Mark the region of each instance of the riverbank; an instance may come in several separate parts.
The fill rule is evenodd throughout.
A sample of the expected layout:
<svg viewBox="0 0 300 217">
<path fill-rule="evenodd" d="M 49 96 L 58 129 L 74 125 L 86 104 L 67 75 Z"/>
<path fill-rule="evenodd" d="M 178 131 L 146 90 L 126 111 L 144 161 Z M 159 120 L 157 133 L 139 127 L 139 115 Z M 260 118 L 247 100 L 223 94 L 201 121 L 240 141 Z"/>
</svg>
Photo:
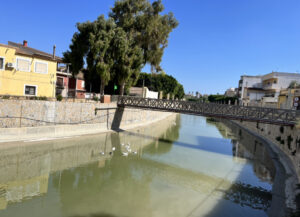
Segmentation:
<svg viewBox="0 0 300 217">
<path fill-rule="evenodd" d="M 147 125 L 168 117 L 173 113 L 136 109 L 126 108 L 117 108 L 116 103 L 109 103 L 109 104 L 93 102 L 88 103 L 72 102 L 55 102 L 32 100 L 0 100 L 0 142 L 6 142 L 28 140 L 58 138 L 82 135 L 108 132 L 114 130 L 126 130 L 141 126 Z"/>
<path fill-rule="evenodd" d="M 300 136 L 299 129 L 291 127 L 285 127 L 273 125 L 248 122 L 230 121 L 233 123 L 260 139 L 267 145 L 266 147 L 271 157 L 276 168 L 276 175 L 275 175 L 272 193 L 273 197 L 269 216 L 288 216 L 300 209 L 297 206 L 296 196 L 300 193 L 297 186 L 299 183 L 299 156 L 298 151 L 300 138 L 297 138 Z M 284 208 L 281 207 L 284 203 Z"/>
</svg>

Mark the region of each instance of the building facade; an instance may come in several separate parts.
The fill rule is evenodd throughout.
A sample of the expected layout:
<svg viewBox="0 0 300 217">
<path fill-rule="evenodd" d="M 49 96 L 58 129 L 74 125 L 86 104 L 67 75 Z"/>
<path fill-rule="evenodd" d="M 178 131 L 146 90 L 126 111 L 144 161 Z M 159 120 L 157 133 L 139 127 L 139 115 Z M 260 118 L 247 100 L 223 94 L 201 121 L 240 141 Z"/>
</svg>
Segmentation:
<svg viewBox="0 0 300 217">
<path fill-rule="evenodd" d="M 62 60 L 55 56 L 55 47 L 53 54 L 49 54 L 29 47 L 27 41 L 25 41 L 21 44 L 12 42 L 8 42 L 8 45 L 0 44 L 0 95 L 17 96 L 29 96 L 55 97 L 56 76 L 57 62 Z"/>
<path fill-rule="evenodd" d="M 251 88 L 255 88 L 256 90 L 257 91 L 262 90 L 261 76 L 250 76 L 242 75 L 240 81 L 239 80 L 238 91 L 238 96 L 240 105 L 247 105 L 249 102 L 251 97 L 252 99 L 255 98 L 260 99 L 257 93 L 252 93 Z"/>
<path fill-rule="evenodd" d="M 300 82 L 300 73 L 291 73 L 273 72 L 268 74 L 260 76 L 241 76 L 239 83 L 239 90 L 238 94 L 239 100 L 240 105 L 249 106 L 258 106 L 277 107 L 279 95 L 281 90 L 288 88 L 292 81 Z"/>
<path fill-rule="evenodd" d="M 68 65 L 64 64 L 65 65 L 59 66 L 57 67 L 56 78 L 57 78 L 56 83 L 56 96 L 60 95 L 65 98 L 69 97 L 68 96 L 69 84 L 69 80 L 72 76 L 68 69 Z"/>
<path fill-rule="evenodd" d="M 281 90 L 278 99 L 278 108 L 287 109 L 289 109 L 300 110 L 300 88 L 292 88 L 294 89 L 289 89 Z"/>
<path fill-rule="evenodd" d="M 85 83 L 84 76 L 82 72 L 79 72 L 76 76 L 70 77 L 69 76 L 68 91 L 68 97 L 81 99 L 85 99 L 85 92 L 86 94 Z"/>
</svg>

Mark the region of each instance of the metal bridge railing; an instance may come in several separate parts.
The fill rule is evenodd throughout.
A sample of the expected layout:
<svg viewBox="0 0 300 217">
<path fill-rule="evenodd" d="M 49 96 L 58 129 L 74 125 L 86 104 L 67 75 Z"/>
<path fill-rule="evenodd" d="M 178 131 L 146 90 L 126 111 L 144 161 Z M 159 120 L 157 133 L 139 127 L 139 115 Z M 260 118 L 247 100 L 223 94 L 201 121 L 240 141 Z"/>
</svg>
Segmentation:
<svg viewBox="0 0 300 217">
<path fill-rule="evenodd" d="M 179 101 L 168 100 L 152 99 L 145 98 L 127 97 L 118 97 L 118 103 L 117 103 L 119 107 L 131 107 L 147 109 L 166 111 L 174 112 L 207 116 L 211 117 L 215 117 L 233 119 L 251 121 L 269 123 L 273 124 L 288 125 L 294 125 L 297 123 L 297 119 L 300 118 L 300 111 L 294 110 L 281 109 L 258 107 L 247 107 L 235 105 L 231 105 L 199 102 Z"/>
</svg>

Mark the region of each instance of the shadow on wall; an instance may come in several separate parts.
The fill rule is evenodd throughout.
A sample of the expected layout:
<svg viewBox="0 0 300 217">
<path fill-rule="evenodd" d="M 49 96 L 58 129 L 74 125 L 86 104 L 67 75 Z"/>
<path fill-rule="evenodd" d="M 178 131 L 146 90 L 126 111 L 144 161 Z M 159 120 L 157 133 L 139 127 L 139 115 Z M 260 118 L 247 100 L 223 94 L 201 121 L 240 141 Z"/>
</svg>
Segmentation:
<svg viewBox="0 0 300 217">
<path fill-rule="evenodd" d="M 122 119 L 124 111 L 124 108 L 122 108 L 118 107 L 116 111 L 112 122 L 111 129 L 115 131 L 120 131 L 120 126 Z"/>
</svg>

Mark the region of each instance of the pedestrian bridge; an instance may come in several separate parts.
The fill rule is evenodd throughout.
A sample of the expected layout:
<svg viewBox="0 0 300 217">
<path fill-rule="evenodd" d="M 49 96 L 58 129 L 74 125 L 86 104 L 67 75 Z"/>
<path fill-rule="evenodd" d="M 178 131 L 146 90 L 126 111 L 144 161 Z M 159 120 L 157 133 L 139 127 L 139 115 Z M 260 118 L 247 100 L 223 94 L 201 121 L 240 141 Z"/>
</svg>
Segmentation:
<svg viewBox="0 0 300 217">
<path fill-rule="evenodd" d="M 155 110 L 188 114 L 199 115 L 208 117 L 223 118 L 235 120 L 240 120 L 272 124 L 281 125 L 287 125 L 291 126 L 296 125 L 300 117 L 300 111 L 294 110 L 281 109 L 258 107 L 249 107 L 233 105 L 200 102 L 180 101 L 169 100 L 153 99 L 144 98 L 128 97 L 124 96 L 118 98 L 117 106 L 125 108 L 128 107 L 134 108 Z"/>
</svg>

